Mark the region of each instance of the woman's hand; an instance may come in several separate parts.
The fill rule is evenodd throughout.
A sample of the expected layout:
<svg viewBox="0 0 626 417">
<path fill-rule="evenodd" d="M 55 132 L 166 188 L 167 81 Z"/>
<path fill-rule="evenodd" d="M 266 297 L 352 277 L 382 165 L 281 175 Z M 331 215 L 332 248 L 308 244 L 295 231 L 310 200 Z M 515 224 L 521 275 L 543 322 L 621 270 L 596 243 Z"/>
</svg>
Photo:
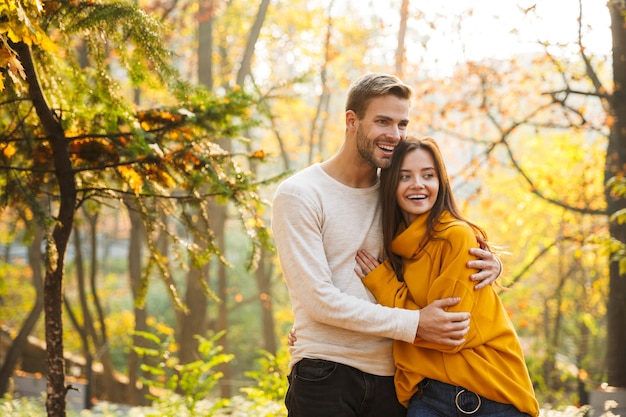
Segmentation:
<svg viewBox="0 0 626 417">
<path fill-rule="evenodd" d="M 288 337 L 288 345 L 292 347 L 295 343 L 297 340 L 295 327 L 292 327 L 287 337 Z"/>
<path fill-rule="evenodd" d="M 355 258 L 358 266 L 354 268 L 357 275 L 362 279 L 368 274 L 374 270 L 381 262 L 377 259 L 373 257 L 370 253 L 365 250 L 359 250 L 357 253 Z"/>
</svg>

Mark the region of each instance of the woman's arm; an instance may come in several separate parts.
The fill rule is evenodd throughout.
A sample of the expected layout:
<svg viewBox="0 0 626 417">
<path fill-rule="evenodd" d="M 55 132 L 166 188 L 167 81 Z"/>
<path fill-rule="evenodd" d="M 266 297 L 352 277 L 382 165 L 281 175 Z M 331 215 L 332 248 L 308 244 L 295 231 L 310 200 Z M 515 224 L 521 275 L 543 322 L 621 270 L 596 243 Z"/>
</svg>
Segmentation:
<svg viewBox="0 0 626 417">
<path fill-rule="evenodd" d="M 477 237 L 477 241 L 481 245 L 481 249 L 473 247 L 469 249 L 469 254 L 474 256 L 479 259 L 472 259 L 467 262 L 467 269 L 478 269 L 479 271 L 472 273 L 469 277 L 470 281 L 478 282 L 473 289 L 478 290 L 492 284 L 502 274 L 502 264 L 499 258 L 494 254 L 485 248 L 482 238 Z M 358 267 L 355 267 L 355 273 L 362 279 L 379 265 L 381 261 L 373 257 L 366 250 L 360 250 L 356 256 Z"/>
</svg>

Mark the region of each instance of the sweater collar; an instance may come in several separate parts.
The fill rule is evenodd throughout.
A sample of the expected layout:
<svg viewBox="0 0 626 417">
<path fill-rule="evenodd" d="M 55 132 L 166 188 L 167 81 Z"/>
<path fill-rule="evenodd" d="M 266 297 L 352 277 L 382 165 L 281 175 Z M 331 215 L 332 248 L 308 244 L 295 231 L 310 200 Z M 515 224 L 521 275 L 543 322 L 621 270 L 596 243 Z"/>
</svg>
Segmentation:
<svg viewBox="0 0 626 417">
<path fill-rule="evenodd" d="M 422 239 L 427 231 L 427 223 L 430 211 L 420 214 L 408 227 L 401 226 L 396 236 L 391 245 L 391 248 L 394 253 L 406 259 L 413 259 L 420 251 L 420 244 L 422 243 Z M 442 223 L 448 223 L 456 219 L 446 210 L 441 215 L 439 219 L 435 224 L 434 233 L 437 234 L 438 225 Z"/>
<path fill-rule="evenodd" d="M 418 216 L 409 226 L 402 230 L 402 226 L 392 243 L 391 248 L 394 253 L 404 258 L 411 259 L 418 251 L 421 239 L 425 234 L 427 229 L 426 225 L 430 211 L 428 211 Z"/>
</svg>

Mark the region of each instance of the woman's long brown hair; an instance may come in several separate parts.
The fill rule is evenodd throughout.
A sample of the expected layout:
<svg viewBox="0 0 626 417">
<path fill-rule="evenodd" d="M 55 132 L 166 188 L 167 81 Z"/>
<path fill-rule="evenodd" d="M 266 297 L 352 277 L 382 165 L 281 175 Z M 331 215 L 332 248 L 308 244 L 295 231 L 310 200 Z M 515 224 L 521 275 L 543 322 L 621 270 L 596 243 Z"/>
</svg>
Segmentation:
<svg viewBox="0 0 626 417">
<path fill-rule="evenodd" d="M 406 155 L 418 149 L 422 149 L 430 154 L 434 162 L 436 172 L 439 178 L 439 189 L 436 201 L 428 216 L 427 225 L 427 232 L 420 242 L 420 248 L 424 248 L 427 242 L 436 238 L 434 228 L 440 221 L 441 216 L 444 211 L 448 211 L 455 219 L 466 222 L 487 241 L 487 237 L 485 231 L 477 225 L 464 218 L 460 212 L 455 200 L 445 164 L 439 148 L 434 139 L 427 137 L 419 139 L 410 135 L 394 149 L 390 167 L 381 170 L 380 181 L 380 188 L 382 212 L 384 256 L 389 260 L 398 280 L 404 281 L 403 274 L 404 270 L 402 258 L 392 252 L 391 245 L 402 225 L 406 227 L 402 213 L 396 199 L 396 192 L 398 185 L 401 166 Z"/>
</svg>

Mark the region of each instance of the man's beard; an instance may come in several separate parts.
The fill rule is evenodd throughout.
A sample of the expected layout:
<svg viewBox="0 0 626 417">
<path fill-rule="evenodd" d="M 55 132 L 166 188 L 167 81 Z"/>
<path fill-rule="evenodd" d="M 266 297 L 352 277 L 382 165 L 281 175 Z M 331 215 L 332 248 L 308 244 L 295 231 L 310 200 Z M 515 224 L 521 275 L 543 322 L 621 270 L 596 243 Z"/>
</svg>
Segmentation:
<svg viewBox="0 0 626 417">
<path fill-rule="evenodd" d="M 361 158 L 374 168 L 386 168 L 390 165 L 391 161 L 389 158 L 376 158 L 374 154 L 376 149 L 375 140 L 369 138 L 363 131 L 360 125 L 357 129 L 356 135 L 356 139 L 357 149 Z"/>
</svg>

